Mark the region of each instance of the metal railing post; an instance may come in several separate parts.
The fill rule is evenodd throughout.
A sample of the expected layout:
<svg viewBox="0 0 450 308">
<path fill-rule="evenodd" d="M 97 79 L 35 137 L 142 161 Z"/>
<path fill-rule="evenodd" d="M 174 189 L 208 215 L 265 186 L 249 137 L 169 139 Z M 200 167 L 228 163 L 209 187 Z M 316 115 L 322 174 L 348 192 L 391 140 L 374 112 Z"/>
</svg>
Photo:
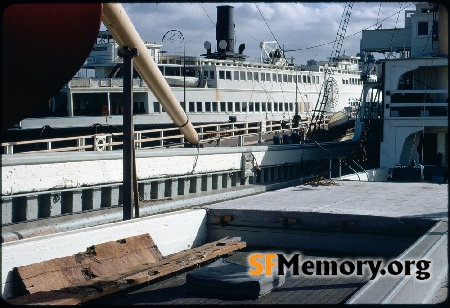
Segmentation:
<svg viewBox="0 0 450 308">
<path fill-rule="evenodd" d="M 134 137 L 133 114 L 133 57 L 137 55 L 137 48 L 131 49 L 124 45 L 119 51 L 119 56 L 123 57 L 124 77 L 124 84 L 123 88 L 124 96 L 123 131 L 123 220 L 128 220 L 132 218 L 133 199 L 134 199 L 133 186 L 135 177 L 134 158 Z M 133 200 L 137 202 L 138 200 Z"/>
</svg>

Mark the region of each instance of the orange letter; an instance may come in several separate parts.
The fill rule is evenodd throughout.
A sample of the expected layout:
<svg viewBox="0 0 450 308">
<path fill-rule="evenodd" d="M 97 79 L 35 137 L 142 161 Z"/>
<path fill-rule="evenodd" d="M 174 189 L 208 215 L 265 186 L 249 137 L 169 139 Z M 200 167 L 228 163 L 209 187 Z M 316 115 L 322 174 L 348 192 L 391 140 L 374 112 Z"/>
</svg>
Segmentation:
<svg viewBox="0 0 450 308">
<path fill-rule="evenodd" d="M 249 272 L 252 276 L 260 275 L 263 271 L 263 266 L 260 261 L 262 261 L 262 254 L 258 253 L 254 253 L 256 254 L 251 254 L 248 260 L 248 261 L 252 267 Z"/>
<path fill-rule="evenodd" d="M 277 257 L 277 255 L 275 254 L 266 254 L 266 261 L 265 259 L 266 270 L 265 272 L 267 276 L 272 276 L 272 271 L 273 267 L 277 265 L 274 261 L 273 263 L 273 259 Z"/>
</svg>

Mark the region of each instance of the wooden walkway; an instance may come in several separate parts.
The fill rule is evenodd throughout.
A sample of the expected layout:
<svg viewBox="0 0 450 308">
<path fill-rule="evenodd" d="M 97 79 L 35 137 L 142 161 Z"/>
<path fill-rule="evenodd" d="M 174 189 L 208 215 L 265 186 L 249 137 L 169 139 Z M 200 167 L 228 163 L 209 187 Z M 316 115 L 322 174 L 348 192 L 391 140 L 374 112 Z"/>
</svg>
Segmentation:
<svg viewBox="0 0 450 308">
<path fill-rule="evenodd" d="M 126 291 L 103 297 L 93 301 L 84 303 L 84 305 L 94 304 L 111 305 L 196 305 L 243 304 L 342 304 L 348 299 L 368 281 L 370 277 L 356 276 L 324 276 L 320 277 L 316 276 L 293 276 L 286 278 L 285 284 L 262 297 L 255 299 L 236 300 L 228 298 L 214 298 L 202 297 L 188 293 L 185 284 L 187 271 L 182 273 L 148 285 L 140 288 L 129 289 Z M 246 248 L 230 254 L 226 259 L 233 262 L 246 265 L 248 255 L 253 252 L 267 252 L 267 250 L 256 250 L 253 248 Z M 305 255 L 308 260 L 338 260 L 341 258 L 315 254 Z"/>
</svg>

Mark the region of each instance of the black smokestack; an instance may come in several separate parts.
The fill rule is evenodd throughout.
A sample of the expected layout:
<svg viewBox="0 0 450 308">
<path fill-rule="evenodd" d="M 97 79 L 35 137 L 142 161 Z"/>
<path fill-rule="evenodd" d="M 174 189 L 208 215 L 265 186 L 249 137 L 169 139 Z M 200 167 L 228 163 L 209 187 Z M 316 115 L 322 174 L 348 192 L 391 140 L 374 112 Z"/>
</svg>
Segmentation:
<svg viewBox="0 0 450 308">
<path fill-rule="evenodd" d="M 217 17 L 216 32 L 217 48 L 218 52 L 225 52 L 225 51 L 234 53 L 234 26 L 235 28 L 233 11 L 234 7 L 226 5 L 224 6 L 217 6 Z M 220 48 L 219 44 L 223 39 L 227 44 L 225 49 Z"/>
</svg>

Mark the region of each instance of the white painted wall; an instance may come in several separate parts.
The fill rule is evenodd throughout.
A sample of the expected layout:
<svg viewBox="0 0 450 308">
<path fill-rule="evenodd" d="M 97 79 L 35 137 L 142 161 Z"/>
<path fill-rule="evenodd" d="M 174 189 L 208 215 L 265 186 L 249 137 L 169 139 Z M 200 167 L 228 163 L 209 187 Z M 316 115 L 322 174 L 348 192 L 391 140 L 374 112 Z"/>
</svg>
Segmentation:
<svg viewBox="0 0 450 308">
<path fill-rule="evenodd" d="M 6 299 L 12 297 L 12 289 L 11 272 L 14 267 L 23 266 L 48 260 L 72 255 L 86 250 L 89 246 L 147 233 L 150 234 L 163 256 L 205 244 L 207 231 L 206 222 L 206 209 L 195 209 L 193 210 L 185 210 L 167 214 L 163 214 L 104 225 L 26 239 L 6 243 L 2 243 L 2 297 Z"/>
<path fill-rule="evenodd" d="M 119 183 L 123 181 L 123 168 L 122 151 L 112 151 L 110 152 L 81 152 L 51 153 L 38 155 L 20 154 L 2 156 L 2 195 L 44 191 L 54 189 L 63 189 L 112 183 Z M 285 146 L 273 147 L 269 150 L 267 146 L 215 148 L 191 149 L 138 150 L 136 159 L 138 180 L 195 174 L 210 173 L 241 169 L 241 154 L 252 152 L 259 166 L 281 165 L 287 163 L 294 163 L 318 158 L 326 153 L 320 149 L 303 149 L 298 146 Z"/>
</svg>

